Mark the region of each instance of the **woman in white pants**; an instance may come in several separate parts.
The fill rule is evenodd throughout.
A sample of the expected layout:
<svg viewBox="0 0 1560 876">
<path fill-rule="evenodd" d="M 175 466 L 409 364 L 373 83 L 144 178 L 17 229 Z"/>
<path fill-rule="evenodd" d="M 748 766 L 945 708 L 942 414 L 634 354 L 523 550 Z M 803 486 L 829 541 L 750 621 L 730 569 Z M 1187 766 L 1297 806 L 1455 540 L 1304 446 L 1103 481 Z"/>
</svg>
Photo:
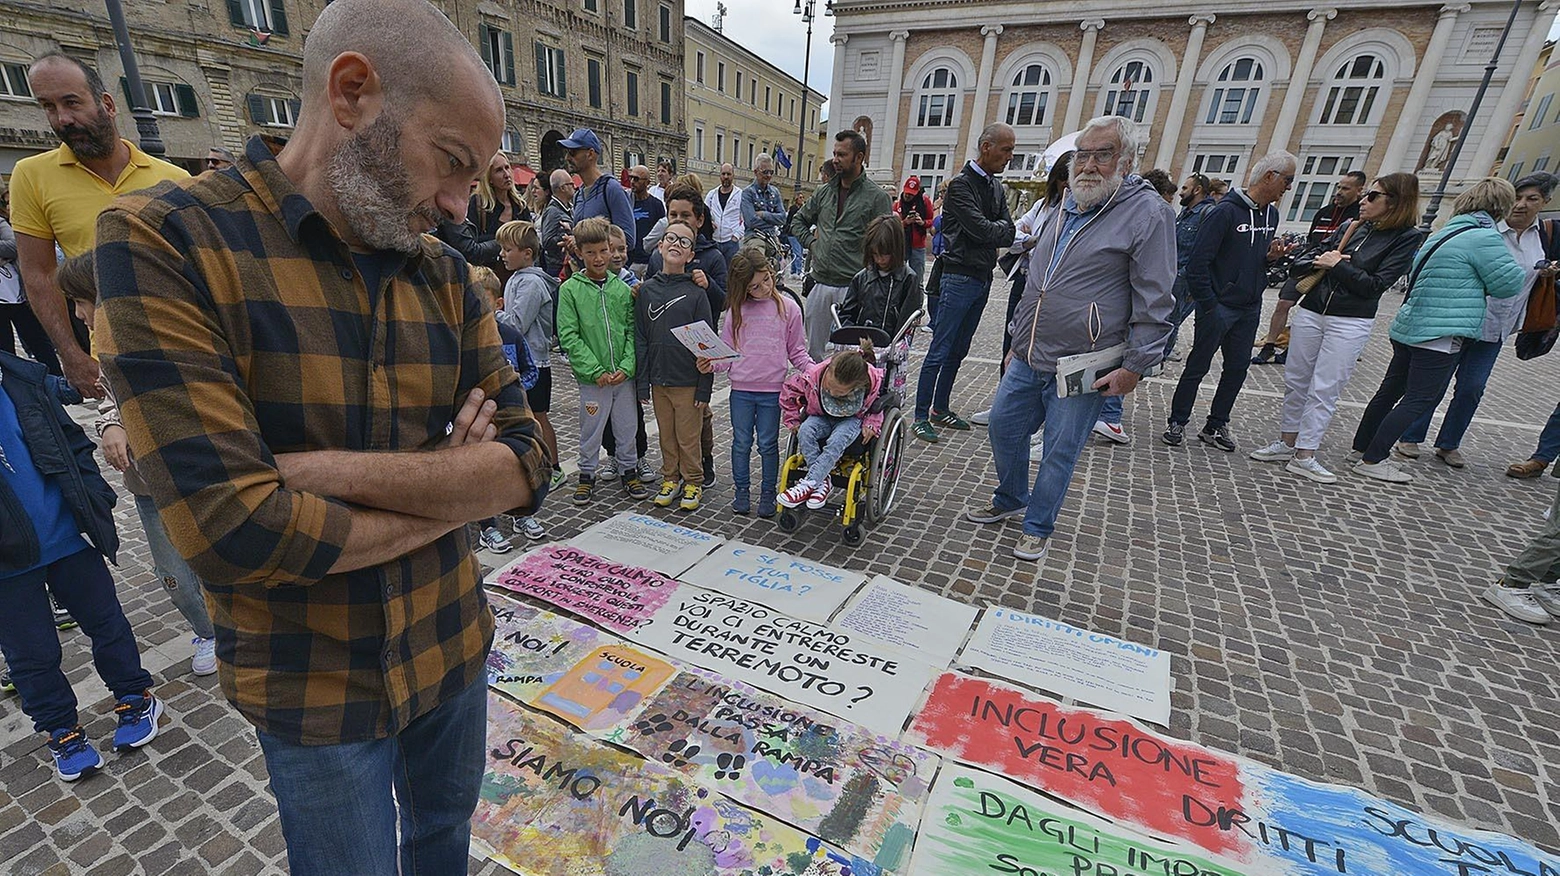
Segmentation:
<svg viewBox="0 0 1560 876">
<path fill-rule="evenodd" d="M 1291 315 L 1291 338 L 1285 373 L 1287 391 L 1280 414 L 1280 439 L 1250 454 L 1257 461 L 1287 461 L 1286 471 L 1320 483 L 1334 483 L 1338 478 L 1314 457 L 1333 416 L 1337 401 L 1369 339 L 1381 295 L 1406 273 L 1424 236 L 1415 226 L 1419 192 L 1417 176 L 1398 172 L 1376 179 L 1360 204 L 1360 219 L 1340 228 L 1324 242 L 1321 253 L 1297 260 L 1291 274 L 1300 279 L 1320 270 L 1321 274 Z"/>
</svg>

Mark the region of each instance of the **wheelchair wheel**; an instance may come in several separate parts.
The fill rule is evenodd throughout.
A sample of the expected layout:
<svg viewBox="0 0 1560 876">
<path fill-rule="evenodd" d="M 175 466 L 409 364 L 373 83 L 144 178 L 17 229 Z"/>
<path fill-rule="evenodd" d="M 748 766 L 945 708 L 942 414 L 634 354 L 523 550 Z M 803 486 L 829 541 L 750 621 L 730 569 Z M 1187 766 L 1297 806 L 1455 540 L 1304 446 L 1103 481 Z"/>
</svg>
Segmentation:
<svg viewBox="0 0 1560 876">
<path fill-rule="evenodd" d="M 801 520 L 801 515 L 797 513 L 794 509 L 782 508 L 778 515 L 778 523 L 779 529 L 783 532 L 790 533 L 794 532 L 799 528 Z"/>
<path fill-rule="evenodd" d="M 883 433 L 874 445 L 869 459 L 870 471 L 870 486 L 867 499 L 866 518 L 870 525 L 875 526 L 885 520 L 896 496 L 906 429 L 904 416 L 898 408 L 890 412 Z"/>
<path fill-rule="evenodd" d="M 842 541 L 848 546 L 854 547 L 862 544 L 863 536 L 860 523 L 845 527 L 842 531 Z"/>
</svg>

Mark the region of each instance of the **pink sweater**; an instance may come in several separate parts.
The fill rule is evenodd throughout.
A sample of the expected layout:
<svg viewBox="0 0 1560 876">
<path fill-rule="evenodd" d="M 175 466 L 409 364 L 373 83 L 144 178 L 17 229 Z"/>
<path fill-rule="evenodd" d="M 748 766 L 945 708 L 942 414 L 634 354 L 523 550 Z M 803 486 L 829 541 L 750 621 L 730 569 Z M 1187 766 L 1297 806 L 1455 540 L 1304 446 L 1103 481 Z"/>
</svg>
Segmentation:
<svg viewBox="0 0 1560 876">
<path fill-rule="evenodd" d="M 742 307 L 741 338 L 732 338 L 733 320 L 729 314 L 722 320 L 719 332 L 722 339 L 742 354 L 739 359 L 715 362 L 716 371 L 728 372 L 731 388 L 736 391 L 778 393 L 784 384 L 788 364 L 799 369 L 806 369 L 814 364 L 808 354 L 802 311 L 789 297 L 783 295 L 779 298 L 784 308 L 784 316 L 778 314 L 773 300 L 749 300 Z"/>
</svg>

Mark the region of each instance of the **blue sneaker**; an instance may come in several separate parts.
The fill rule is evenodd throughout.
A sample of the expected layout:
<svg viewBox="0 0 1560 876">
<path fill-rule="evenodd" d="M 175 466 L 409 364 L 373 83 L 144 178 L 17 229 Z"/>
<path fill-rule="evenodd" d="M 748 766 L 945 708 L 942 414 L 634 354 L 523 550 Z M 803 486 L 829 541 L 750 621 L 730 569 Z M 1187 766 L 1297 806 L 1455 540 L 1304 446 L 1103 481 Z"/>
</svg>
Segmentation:
<svg viewBox="0 0 1560 876">
<path fill-rule="evenodd" d="M 87 740 L 80 726 L 57 730 L 51 733 L 47 744 L 55 761 L 57 774 L 62 781 L 69 782 L 76 781 L 84 775 L 103 767 L 104 762 L 101 756 Z"/>
<path fill-rule="evenodd" d="M 141 747 L 151 741 L 158 733 L 158 719 L 163 711 L 163 704 L 148 690 L 142 695 L 131 695 L 120 698 L 115 708 L 119 723 L 114 736 L 113 749 L 120 751 Z"/>
</svg>

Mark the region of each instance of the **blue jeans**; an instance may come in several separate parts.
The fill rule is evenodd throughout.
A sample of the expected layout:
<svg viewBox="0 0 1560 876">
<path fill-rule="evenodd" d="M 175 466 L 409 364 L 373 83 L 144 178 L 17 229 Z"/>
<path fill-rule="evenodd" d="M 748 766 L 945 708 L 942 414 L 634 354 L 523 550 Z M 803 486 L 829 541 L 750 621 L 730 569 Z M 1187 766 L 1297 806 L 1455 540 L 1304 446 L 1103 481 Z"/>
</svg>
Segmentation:
<svg viewBox="0 0 1560 876">
<path fill-rule="evenodd" d="M 991 279 L 944 273 L 941 279 L 940 299 L 932 338 L 919 376 L 914 420 L 919 422 L 929 419 L 930 411 L 948 412 L 951 390 L 961 363 L 968 354 L 972 340 L 989 297 Z"/>
<path fill-rule="evenodd" d="M 171 601 L 190 625 L 195 635 L 207 639 L 214 638 L 215 634 L 204 598 L 200 581 L 187 562 L 171 544 L 152 498 L 135 495 L 135 505 L 146 535 L 156 574 L 169 594 Z"/>
<path fill-rule="evenodd" d="M 1188 293 L 1183 274 L 1178 274 L 1173 283 L 1172 291 L 1174 299 L 1174 304 L 1171 317 L 1171 327 L 1164 350 L 1166 358 L 1174 352 L 1180 329 L 1188 317 L 1194 312 L 1195 304 Z"/>
<path fill-rule="evenodd" d="M 397 857 L 401 874 L 465 873 L 468 866 L 470 821 L 478 800 L 484 768 L 488 694 L 485 676 L 411 723 L 396 736 L 364 742 L 332 745 L 299 745 L 258 732 L 281 820 L 291 874 L 298 876 L 347 873 L 397 876 Z M 399 808 L 401 846 L 397 855 L 395 826 Z"/>
<path fill-rule="evenodd" d="M 926 276 L 926 265 L 927 251 L 925 247 L 916 249 L 906 249 L 907 267 L 916 275 L 918 284 L 924 288 Z"/>
<path fill-rule="evenodd" d="M 1222 371 L 1206 422 L 1205 431 L 1228 425 L 1234 404 L 1249 371 L 1252 346 L 1259 328 L 1261 313 L 1260 307 L 1237 309 L 1214 303 L 1197 306 L 1193 346 L 1185 361 L 1185 366 L 1173 396 L 1168 422 L 1183 424 L 1189 423 L 1200 384 L 1210 369 L 1215 353 L 1222 353 Z"/>
<path fill-rule="evenodd" d="M 141 666 L 136 640 L 115 593 L 114 582 L 101 555 L 89 546 L 45 567 L 0 579 L 0 645 L 22 702 L 22 708 L 39 732 L 49 733 L 78 725 L 77 699 L 61 667 L 62 651 L 49 600 L 49 592 L 73 617 L 90 640 L 94 665 L 100 678 L 116 698 L 141 694 L 153 685 L 152 677 Z"/>
<path fill-rule="evenodd" d="M 716 247 L 724 257 L 728 267 L 732 259 L 740 251 L 741 243 L 741 238 L 734 238 L 730 240 L 716 243 Z"/>
<path fill-rule="evenodd" d="M 1122 422 L 1124 411 L 1124 396 L 1106 396 L 1098 419 L 1106 423 L 1119 426 Z"/>
<path fill-rule="evenodd" d="M 799 238 L 793 235 L 786 238 L 791 255 L 791 274 L 800 275 L 804 272 L 804 252 L 802 244 Z"/>
<path fill-rule="evenodd" d="M 732 453 L 732 473 L 734 486 L 739 495 L 746 495 L 750 489 L 750 458 L 756 436 L 761 465 L 760 496 L 772 498 L 776 492 L 779 463 L 778 436 L 780 418 L 779 393 L 758 392 L 731 390 L 729 402 L 733 430 Z"/>
<path fill-rule="evenodd" d="M 1468 339 L 1463 342 L 1455 373 L 1455 389 L 1435 443 L 1437 449 L 1451 450 L 1459 447 L 1477 409 L 1502 346 L 1501 342 L 1490 342 Z M 1444 394 L 1444 388 L 1442 393 L 1425 413 L 1409 427 L 1400 440 L 1406 443 L 1422 443 L 1427 436 L 1434 412 Z"/>
<path fill-rule="evenodd" d="M 1560 403 L 1549 418 L 1542 432 L 1536 449 L 1530 458 L 1551 462 L 1560 456 Z"/>
<path fill-rule="evenodd" d="M 835 418 L 824 415 L 815 415 L 807 418 L 800 426 L 797 433 L 799 450 L 808 464 L 807 478 L 815 483 L 823 484 L 848 447 L 862 434 L 862 420 L 858 417 Z"/>
<path fill-rule="evenodd" d="M 1036 371 L 1016 357 L 1000 382 L 992 406 L 988 431 L 999 481 L 992 500 L 994 508 L 1006 510 L 1029 506 L 1022 525 L 1026 534 L 1049 538 L 1067 493 L 1078 460 L 1106 397 L 1093 393 L 1058 399 L 1055 373 Z M 1039 469 L 1030 488 L 1030 436 L 1044 425 L 1044 443 Z"/>
</svg>

